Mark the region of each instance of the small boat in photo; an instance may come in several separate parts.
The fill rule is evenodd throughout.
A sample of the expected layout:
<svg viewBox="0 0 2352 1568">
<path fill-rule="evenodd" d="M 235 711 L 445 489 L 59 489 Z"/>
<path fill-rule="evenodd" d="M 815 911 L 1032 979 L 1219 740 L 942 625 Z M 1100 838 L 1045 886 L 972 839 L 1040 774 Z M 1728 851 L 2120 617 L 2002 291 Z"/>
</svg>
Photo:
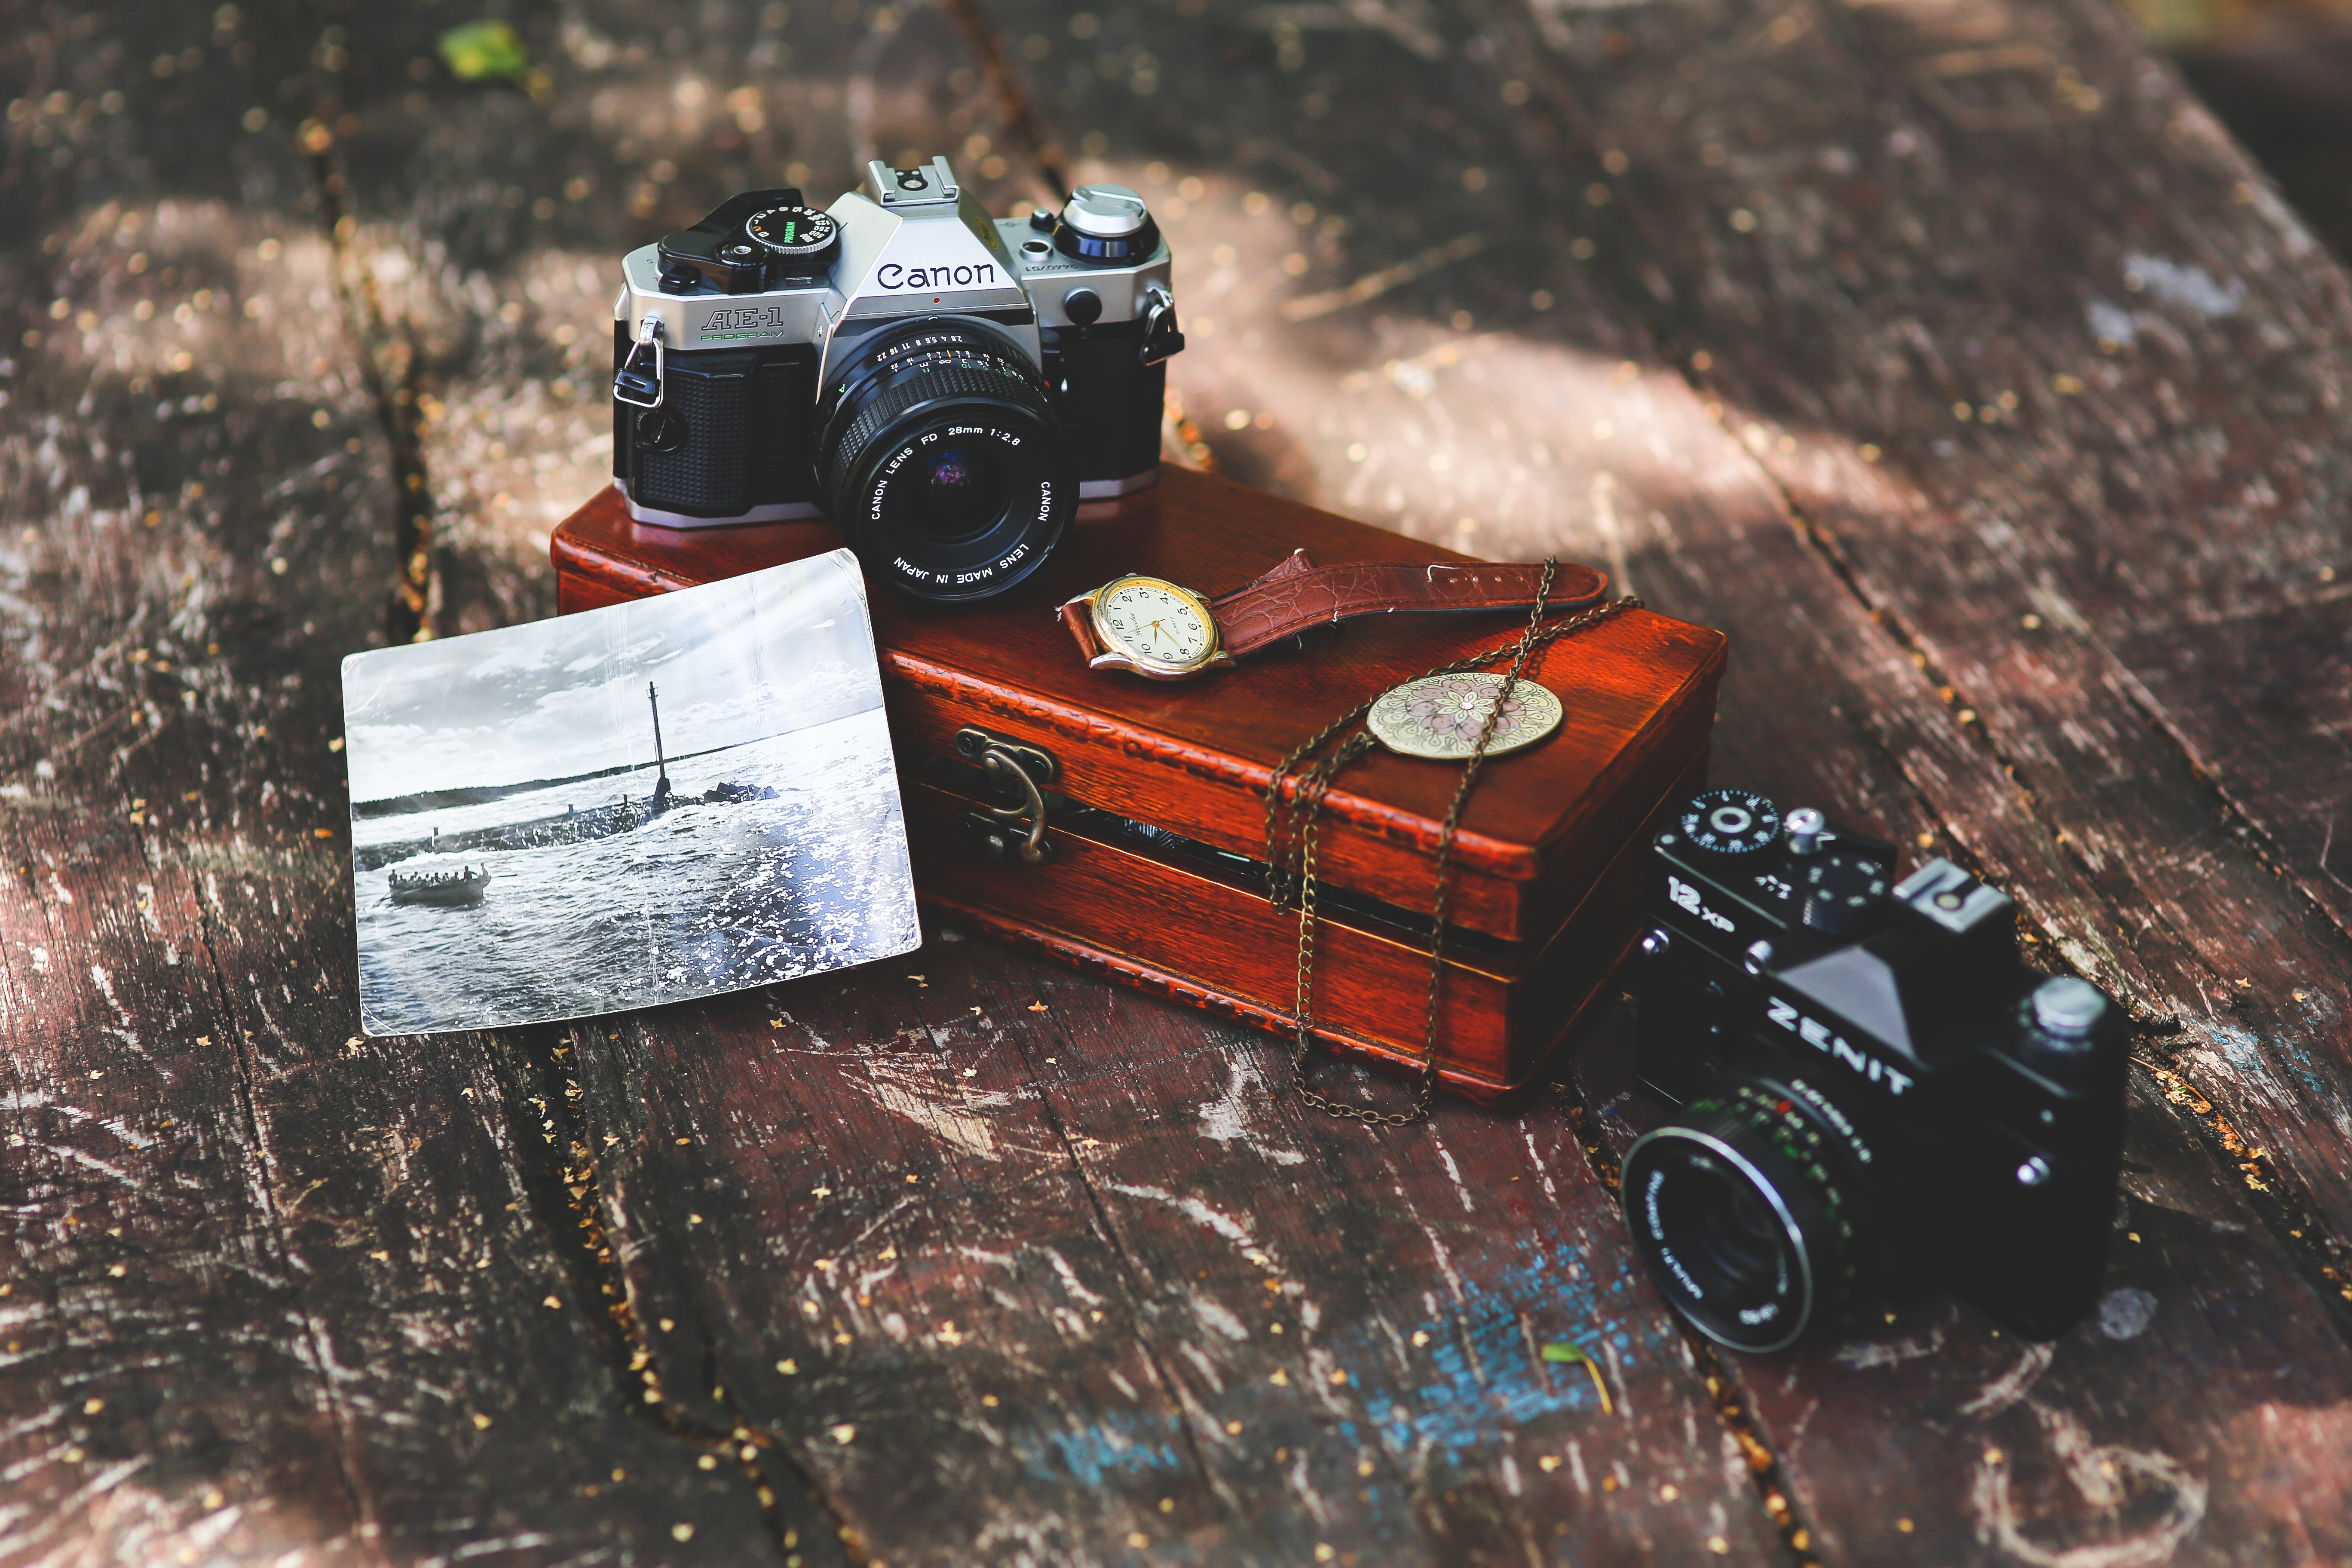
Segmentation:
<svg viewBox="0 0 2352 1568">
<path fill-rule="evenodd" d="M 446 907 L 468 907 L 479 904 L 492 877 L 486 868 L 467 868 L 447 872 L 421 872 L 404 876 L 395 870 L 387 876 L 392 903 Z"/>
</svg>

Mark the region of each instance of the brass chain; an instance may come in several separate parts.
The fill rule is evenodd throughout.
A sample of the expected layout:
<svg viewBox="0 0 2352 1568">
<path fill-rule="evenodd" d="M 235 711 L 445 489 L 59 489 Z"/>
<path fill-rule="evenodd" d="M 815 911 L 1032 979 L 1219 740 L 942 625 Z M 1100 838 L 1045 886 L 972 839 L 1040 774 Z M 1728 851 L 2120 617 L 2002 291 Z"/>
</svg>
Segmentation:
<svg viewBox="0 0 2352 1568">
<path fill-rule="evenodd" d="M 1632 595 L 1595 605 L 1549 627 L 1542 623 L 1558 562 L 1548 558 L 1528 624 L 1517 639 L 1428 671 L 1423 679 L 1475 670 L 1509 654 L 1512 659 L 1491 704 L 1443 821 L 1437 852 L 1423 1045 L 1417 1089 L 1410 1111 L 1383 1110 L 1339 1103 L 1313 1088 L 1307 1079 L 1313 1037 L 1314 975 L 1317 947 L 1318 811 L 1340 771 L 1377 744 L 1369 731 L 1350 735 L 1328 755 L 1309 763 L 1339 732 L 1361 721 L 1383 693 L 1377 693 L 1296 748 L 1272 771 L 1266 795 L 1266 862 L 1269 897 L 1275 908 L 1296 907 L 1300 915 L 1294 1016 L 1294 1089 L 1304 1102 L 1332 1116 L 1376 1126 L 1407 1126 L 1427 1118 L 1437 1078 L 1435 1061 L 1444 969 L 1443 954 L 1452 853 L 1462 816 L 1508 699 L 1536 651 L 1643 602 Z"/>
</svg>

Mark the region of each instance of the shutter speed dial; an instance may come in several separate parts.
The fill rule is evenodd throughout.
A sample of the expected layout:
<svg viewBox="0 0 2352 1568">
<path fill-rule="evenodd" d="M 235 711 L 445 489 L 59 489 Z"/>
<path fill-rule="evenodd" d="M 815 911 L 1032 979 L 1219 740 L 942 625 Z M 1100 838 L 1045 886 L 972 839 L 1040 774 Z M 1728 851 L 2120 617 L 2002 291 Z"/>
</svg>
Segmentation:
<svg viewBox="0 0 2352 1568">
<path fill-rule="evenodd" d="M 1804 927 L 1832 936 L 1857 935 L 1869 928 L 1882 905 L 1888 888 L 1886 874 L 1875 861 L 1854 854 L 1831 850 L 1815 855 L 1799 879 L 1799 890 L 1803 900 L 1800 919 Z"/>
<path fill-rule="evenodd" d="M 746 236 L 763 248 L 786 273 L 796 275 L 814 273 L 828 266 L 838 247 L 839 226 L 829 214 L 803 205 L 780 205 L 756 214 L 745 222 Z"/>
<path fill-rule="evenodd" d="M 1727 788 L 1706 791 L 1690 800 L 1680 818 L 1681 830 L 1692 848 L 1703 854 L 1735 861 L 1748 859 L 1769 848 L 1780 832 L 1781 816 L 1771 801 L 1755 792 Z"/>
</svg>

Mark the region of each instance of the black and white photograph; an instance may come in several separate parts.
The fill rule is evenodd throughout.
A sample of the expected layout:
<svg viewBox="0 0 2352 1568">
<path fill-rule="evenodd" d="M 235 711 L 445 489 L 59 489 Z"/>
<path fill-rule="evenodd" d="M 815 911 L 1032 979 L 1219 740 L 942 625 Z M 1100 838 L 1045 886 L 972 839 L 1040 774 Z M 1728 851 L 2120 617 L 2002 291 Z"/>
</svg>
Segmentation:
<svg viewBox="0 0 2352 1568">
<path fill-rule="evenodd" d="M 532 624 L 351 656 L 342 664 L 362 1012 L 368 1035 L 417 1034 L 543 1022 L 669 1003 L 789 980 L 905 953 L 920 945 L 905 832 L 861 572 L 846 550 L 725 581 Z"/>
</svg>

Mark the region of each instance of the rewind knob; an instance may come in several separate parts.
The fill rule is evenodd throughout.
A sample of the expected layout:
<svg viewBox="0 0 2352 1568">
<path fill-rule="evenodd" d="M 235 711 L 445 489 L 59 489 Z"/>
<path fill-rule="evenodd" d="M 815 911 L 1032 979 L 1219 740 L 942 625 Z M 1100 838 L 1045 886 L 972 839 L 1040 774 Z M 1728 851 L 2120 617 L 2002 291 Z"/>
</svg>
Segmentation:
<svg viewBox="0 0 2352 1568">
<path fill-rule="evenodd" d="M 1751 791 L 1721 787 L 1701 793 L 1687 804 L 1680 817 L 1681 831 L 1694 851 L 1731 861 L 1748 860 L 1769 848 L 1780 832 L 1781 816 L 1771 800 Z"/>
</svg>

